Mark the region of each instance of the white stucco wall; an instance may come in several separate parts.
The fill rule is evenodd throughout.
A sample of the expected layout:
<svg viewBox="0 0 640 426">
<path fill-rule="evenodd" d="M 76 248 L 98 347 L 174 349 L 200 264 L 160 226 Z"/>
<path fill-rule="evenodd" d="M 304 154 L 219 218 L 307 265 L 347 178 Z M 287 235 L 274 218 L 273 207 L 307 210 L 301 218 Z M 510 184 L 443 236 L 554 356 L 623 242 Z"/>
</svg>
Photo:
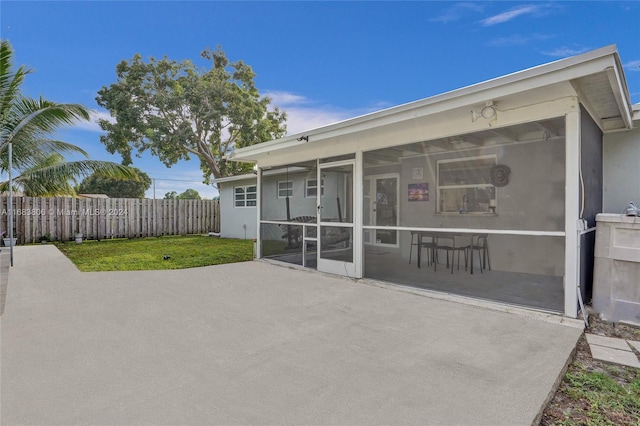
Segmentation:
<svg viewBox="0 0 640 426">
<path fill-rule="evenodd" d="M 234 188 L 237 186 L 256 185 L 256 178 L 250 179 L 219 183 L 221 224 L 221 237 L 226 238 L 253 239 L 257 238 L 257 207 L 235 207 L 234 196 Z"/>
<path fill-rule="evenodd" d="M 640 121 L 634 121 L 635 128 L 630 131 L 605 134 L 603 150 L 603 213 L 622 213 L 630 201 L 634 201 L 636 205 L 640 205 Z"/>
</svg>

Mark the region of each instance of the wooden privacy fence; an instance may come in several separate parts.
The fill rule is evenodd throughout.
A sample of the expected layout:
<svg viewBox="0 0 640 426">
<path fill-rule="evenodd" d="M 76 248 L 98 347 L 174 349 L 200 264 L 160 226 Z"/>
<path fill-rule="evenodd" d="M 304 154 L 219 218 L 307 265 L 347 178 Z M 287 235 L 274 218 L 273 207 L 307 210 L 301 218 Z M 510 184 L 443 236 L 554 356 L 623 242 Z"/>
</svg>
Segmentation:
<svg viewBox="0 0 640 426">
<path fill-rule="evenodd" d="M 40 242 L 44 235 L 55 241 L 65 241 L 74 240 L 76 234 L 81 233 L 84 239 L 132 238 L 171 235 L 199 234 L 211 232 L 220 232 L 220 209 L 218 200 L 120 199 L 102 199 L 54 197 L 24 197 L 20 196 L 13 199 L 14 235 L 17 239 L 17 244 Z M 0 232 L 5 232 L 8 237 L 8 197 L 2 196 L 0 200 Z"/>
</svg>

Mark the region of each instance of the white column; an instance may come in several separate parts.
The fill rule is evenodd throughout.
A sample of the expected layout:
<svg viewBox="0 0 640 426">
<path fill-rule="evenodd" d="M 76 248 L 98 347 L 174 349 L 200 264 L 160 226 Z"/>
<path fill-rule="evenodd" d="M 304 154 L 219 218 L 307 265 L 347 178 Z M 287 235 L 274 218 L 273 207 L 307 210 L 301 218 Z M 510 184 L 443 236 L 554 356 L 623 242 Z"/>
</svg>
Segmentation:
<svg viewBox="0 0 640 426">
<path fill-rule="evenodd" d="M 354 222 L 353 235 L 354 253 L 355 275 L 356 278 L 362 278 L 364 270 L 363 236 L 363 169 L 363 152 L 358 150 L 355 154 L 354 181 L 354 198 L 353 202 L 354 206 Z"/>
<path fill-rule="evenodd" d="M 566 316 L 576 318 L 578 313 L 578 301 L 577 296 L 579 273 L 578 275 L 579 261 L 577 228 L 580 208 L 580 184 L 579 180 L 580 160 L 580 114 L 578 105 L 574 105 L 575 110 L 566 114 L 565 163 L 566 163 L 565 176 L 565 262 L 564 289 L 564 310 Z"/>
<path fill-rule="evenodd" d="M 256 167 L 257 178 L 256 181 L 256 214 L 257 222 L 256 243 L 255 247 L 256 251 L 256 258 L 262 258 L 261 245 L 261 204 L 262 170 L 260 167 Z"/>
</svg>

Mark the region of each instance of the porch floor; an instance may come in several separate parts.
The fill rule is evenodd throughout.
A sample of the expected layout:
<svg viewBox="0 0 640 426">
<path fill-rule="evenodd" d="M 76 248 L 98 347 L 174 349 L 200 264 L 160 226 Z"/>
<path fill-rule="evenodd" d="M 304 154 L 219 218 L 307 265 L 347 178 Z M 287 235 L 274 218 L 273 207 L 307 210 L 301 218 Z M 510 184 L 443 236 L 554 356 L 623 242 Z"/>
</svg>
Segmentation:
<svg viewBox="0 0 640 426">
<path fill-rule="evenodd" d="M 408 260 L 396 253 L 377 249 L 366 249 L 365 254 L 364 278 L 372 279 L 419 288 L 527 307 L 558 313 L 564 312 L 563 277 L 492 270 L 485 269 L 481 274 L 477 263 L 474 269 L 474 274 L 464 270 L 463 259 L 459 269 L 455 265 L 453 275 L 444 262 L 439 263 L 435 272 L 433 265 L 428 266 L 425 259 L 419 269 L 415 259 L 409 265 Z M 270 256 L 266 258 L 294 264 L 302 265 L 302 257 L 299 253 Z M 311 270 L 316 268 L 316 252 L 308 254 L 307 265 Z"/>
<path fill-rule="evenodd" d="M 410 265 L 407 260 L 396 253 L 377 250 L 365 250 L 365 263 L 364 274 L 366 278 L 459 295 L 466 296 L 555 312 L 564 312 L 563 277 L 492 270 L 485 269 L 482 274 L 477 264 L 473 274 L 464 270 L 464 260 L 461 259 L 460 270 L 457 269 L 457 261 L 452 274 L 443 261 L 438 264 L 435 272 L 433 265 L 427 266 L 425 258 L 418 269 L 415 258 Z"/>
</svg>

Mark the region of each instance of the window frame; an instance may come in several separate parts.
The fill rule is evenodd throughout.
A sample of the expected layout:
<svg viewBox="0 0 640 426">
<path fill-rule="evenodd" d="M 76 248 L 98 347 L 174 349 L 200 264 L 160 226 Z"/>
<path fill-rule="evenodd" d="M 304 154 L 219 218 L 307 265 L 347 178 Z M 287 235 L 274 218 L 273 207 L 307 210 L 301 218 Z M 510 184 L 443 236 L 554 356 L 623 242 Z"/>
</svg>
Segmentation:
<svg viewBox="0 0 640 426">
<path fill-rule="evenodd" d="M 285 180 L 281 181 L 277 181 L 277 198 L 281 199 L 289 197 L 293 197 L 293 180 Z M 287 184 L 287 188 L 281 189 L 281 184 Z M 281 195 L 281 191 L 286 191 L 284 195 Z M 286 193 L 291 193 L 289 194 Z"/>
<path fill-rule="evenodd" d="M 318 188 L 317 184 L 318 180 L 317 178 L 306 178 L 305 181 L 305 198 L 316 198 L 317 196 L 317 190 Z M 325 188 L 324 182 L 324 178 L 322 178 L 321 181 L 321 185 L 320 189 L 321 197 L 323 197 Z M 316 193 L 312 195 L 308 194 L 310 189 L 315 189 Z M 309 182 L 311 181 L 315 181 L 317 183 L 314 185 L 310 185 Z"/>
<path fill-rule="evenodd" d="M 436 160 L 436 214 L 443 215 L 459 215 L 463 213 L 470 215 L 486 215 L 495 214 L 495 209 L 497 201 L 497 188 L 491 182 L 473 183 L 445 184 L 441 182 L 441 164 L 463 163 L 481 160 L 491 160 L 492 165 L 487 165 L 488 170 L 497 164 L 497 154 L 484 155 Z M 493 192 L 493 206 L 489 197 L 489 206 L 487 211 L 462 211 L 444 210 L 444 198 L 442 195 L 442 190 L 457 190 L 473 189 L 491 189 Z M 491 210 L 493 207 L 493 213 Z"/>
<path fill-rule="evenodd" d="M 244 185 L 234 186 L 233 192 L 234 196 L 234 208 L 253 208 L 257 207 L 257 187 L 256 183 L 251 185 Z M 243 191 L 241 194 L 236 191 L 241 188 Z M 253 199 L 248 197 L 253 193 Z M 248 190 L 253 187 L 253 192 Z M 238 195 L 242 195 L 241 199 L 238 198 Z M 249 203 L 254 203 L 250 206 Z M 238 204 L 240 201 L 241 205 Z"/>
</svg>

